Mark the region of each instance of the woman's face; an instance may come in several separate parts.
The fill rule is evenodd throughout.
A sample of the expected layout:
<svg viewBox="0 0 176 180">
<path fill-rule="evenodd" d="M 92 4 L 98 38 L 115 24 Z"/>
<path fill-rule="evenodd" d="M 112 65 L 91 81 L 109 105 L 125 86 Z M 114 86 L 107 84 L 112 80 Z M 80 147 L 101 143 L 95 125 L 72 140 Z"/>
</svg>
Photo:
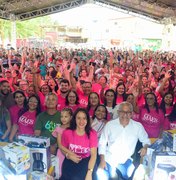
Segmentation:
<svg viewBox="0 0 176 180">
<path fill-rule="evenodd" d="M 76 97 L 75 93 L 71 92 L 68 94 L 68 101 L 70 105 L 72 105 L 76 103 Z"/>
<path fill-rule="evenodd" d="M 106 78 L 104 77 L 100 77 L 99 82 L 100 85 L 102 85 L 106 83 Z"/>
<path fill-rule="evenodd" d="M 117 94 L 120 95 L 124 94 L 125 89 L 123 85 L 120 85 L 117 89 Z"/>
<path fill-rule="evenodd" d="M 98 120 L 104 120 L 106 115 L 106 111 L 104 107 L 103 106 L 99 106 L 95 112 L 95 115 Z"/>
<path fill-rule="evenodd" d="M 15 96 L 15 101 L 18 106 L 23 106 L 24 104 L 25 96 L 24 98 L 23 94 L 19 93 L 16 93 Z"/>
<path fill-rule="evenodd" d="M 97 95 L 97 94 L 92 93 L 90 96 L 90 100 L 89 98 L 90 104 L 92 106 L 97 106 L 99 103 L 99 99 Z"/>
<path fill-rule="evenodd" d="M 167 94 L 164 98 L 164 101 L 166 105 L 170 105 L 172 103 L 173 99 L 173 98 L 171 94 Z"/>
<path fill-rule="evenodd" d="M 155 98 L 153 94 L 148 94 L 146 97 L 146 101 L 149 107 L 154 107 L 155 102 Z"/>
<path fill-rule="evenodd" d="M 84 70 L 82 70 L 81 75 L 81 77 L 87 77 L 87 72 Z"/>
<path fill-rule="evenodd" d="M 105 96 L 107 103 L 112 103 L 115 97 L 114 98 L 114 93 L 112 92 L 107 92 Z"/>
<path fill-rule="evenodd" d="M 29 110 L 31 111 L 35 111 L 37 107 L 38 103 L 38 101 L 35 97 L 31 97 L 28 102 Z"/>
<path fill-rule="evenodd" d="M 43 85 L 41 88 L 41 92 L 45 95 L 47 95 L 49 92 L 49 87 L 47 85 Z"/>
<path fill-rule="evenodd" d="M 53 90 L 54 89 L 56 85 L 53 79 L 50 79 L 48 82 L 48 84 L 51 88 Z"/>
<path fill-rule="evenodd" d="M 126 100 L 128 102 L 132 104 L 133 104 L 134 100 L 134 96 L 133 95 L 129 95 Z"/>
<path fill-rule="evenodd" d="M 85 113 L 80 111 L 80 112 L 77 113 L 76 118 L 76 125 L 77 125 L 76 129 L 83 130 L 85 130 L 86 124 L 87 126 L 87 117 Z"/>
</svg>

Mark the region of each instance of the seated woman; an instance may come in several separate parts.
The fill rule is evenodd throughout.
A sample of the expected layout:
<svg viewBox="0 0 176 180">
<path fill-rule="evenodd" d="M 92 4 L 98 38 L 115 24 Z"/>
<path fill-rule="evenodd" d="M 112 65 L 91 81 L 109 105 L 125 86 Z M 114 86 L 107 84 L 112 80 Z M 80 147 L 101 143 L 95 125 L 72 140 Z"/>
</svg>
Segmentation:
<svg viewBox="0 0 176 180">
<path fill-rule="evenodd" d="M 69 149 L 70 151 L 69 153 L 64 150 L 61 148 L 66 157 L 64 160 L 62 167 L 62 175 L 60 179 L 63 180 L 74 180 L 78 179 L 81 180 L 90 179 L 94 179 L 95 175 L 95 170 L 94 168 L 96 160 L 97 152 L 97 145 L 98 143 L 97 134 L 91 127 L 90 122 L 90 118 L 86 110 L 82 108 L 78 108 L 74 114 L 71 123 L 70 128 L 64 131 L 62 136 L 61 141 L 63 147 Z"/>
</svg>

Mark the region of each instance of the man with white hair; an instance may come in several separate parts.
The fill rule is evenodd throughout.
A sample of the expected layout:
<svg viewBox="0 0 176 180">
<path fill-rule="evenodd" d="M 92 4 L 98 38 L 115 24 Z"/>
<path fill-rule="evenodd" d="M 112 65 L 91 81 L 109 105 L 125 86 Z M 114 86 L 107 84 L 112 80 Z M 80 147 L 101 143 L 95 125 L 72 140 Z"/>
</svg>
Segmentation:
<svg viewBox="0 0 176 180">
<path fill-rule="evenodd" d="M 100 162 L 99 168 L 97 172 L 98 179 L 114 179 L 119 180 L 120 178 L 124 179 L 128 179 L 131 177 L 134 170 L 134 165 L 133 165 L 131 156 L 133 155 L 138 139 L 142 143 L 143 147 L 139 152 L 142 157 L 146 154 L 148 145 L 151 143 L 146 132 L 142 125 L 138 122 L 136 122 L 131 119 L 133 111 L 133 108 L 131 104 L 127 102 L 122 102 L 119 106 L 118 114 L 120 118 L 108 122 L 104 128 L 99 141 L 99 153 L 101 161 Z"/>
</svg>

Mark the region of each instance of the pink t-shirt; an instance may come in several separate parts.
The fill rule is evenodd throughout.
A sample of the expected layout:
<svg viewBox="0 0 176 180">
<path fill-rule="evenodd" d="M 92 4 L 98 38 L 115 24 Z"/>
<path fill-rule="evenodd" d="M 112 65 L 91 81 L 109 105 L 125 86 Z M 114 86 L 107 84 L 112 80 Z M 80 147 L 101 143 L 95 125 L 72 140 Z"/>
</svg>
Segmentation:
<svg viewBox="0 0 176 180">
<path fill-rule="evenodd" d="M 65 106 L 65 108 L 69 108 L 74 112 L 79 108 L 82 106 L 79 104 L 75 105 L 71 105 Z"/>
<path fill-rule="evenodd" d="M 92 92 L 96 92 L 99 96 L 100 95 L 102 88 L 102 86 L 98 83 L 93 83 L 92 86 Z M 104 91 L 105 93 L 108 88 L 109 90 L 109 88 L 107 85 L 104 89 Z"/>
<path fill-rule="evenodd" d="M 168 108 L 166 108 L 165 120 L 164 125 L 163 129 L 164 127 L 164 130 L 169 130 L 170 128 L 170 122 L 168 118 L 168 114 L 169 116 L 173 109 L 173 106 L 172 106 Z"/>
<path fill-rule="evenodd" d="M 123 102 L 123 98 L 124 97 L 120 96 L 116 98 L 116 104 L 119 104 Z"/>
<path fill-rule="evenodd" d="M 61 177 L 62 168 L 62 164 L 65 158 L 64 154 L 63 154 L 59 148 L 58 147 L 57 156 L 59 159 L 59 174 Z M 62 138 L 63 131 L 65 130 L 65 129 L 59 126 L 55 127 L 57 128 L 52 132 L 52 134 L 56 139 L 58 135 L 59 133 Z"/>
<path fill-rule="evenodd" d="M 17 123 L 19 116 L 18 114 L 20 109 L 21 109 L 19 106 L 15 105 L 11 107 L 10 108 L 9 110 L 12 124 L 17 124 Z"/>
<path fill-rule="evenodd" d="M 28 112 L 26 112 L 21 116 L 20 117 L 18 120 L 18 124 L 19 128 L 18 131 L 19 129 L 19 134 L 25 134 L 34 135 L 34 127 L 36 120 L 36 111 L 32 112 L 26 111 Z"/>
<path fill-rule="evenodd" d="M 139 123 L 140 121 L 142 125 L 143 125 L 145 129 L 148 134 L 149 138 L 158 138 L 160 133 L 160 129 L 164 126 L 164 114 L 159 108 L 159 112 L 157 113 L 156 109 L 150 109 L 150 113 L 148 113 L 147 109 L 146 109 L 143 107 L 140 108 Z"/>
<path fill-rule="evenodd" d="M 43 92 L 42 94 L 39 90 L 38 95 L 40 99 L 40 104 L 41 110 L 42 112 L 46 110 L 45 101 L 45 96 L 43 94 Z"/>
<path fill-rule="evenodd" d="M 86 158 L 90 156 L 90 149 L 98 146 L 98 140 L 96 131 L 92 129 L 90 132 L 90 134 L 89 139 L 86 133 L 85 134 L 81 136 L 76 133 L 76 130 L 68 130 L 70 129 L 63 131 L 62 140 L 62 145 L 78 155 L 79 156 L 81 156 L 81 158 Z"/>
<path fill-rule="evenodd" d="M 65 107 L 65 97 L 64 97 L 60 95 L 58 95 L 58 101 L 57 110 L 60 111 Z"/>
<path fill-rule="evenodd" d="M 79 98 L 79 102 L 81 106 L 82 107 L 86 108 L 88 104 L 88 96 L 82 95 L 83 94 L 78 94 Z"/>
<path fill-rule="evenodd" d="M 140 107 L 144 105 L 145 104 L 145 100 L 144 95 L 140 95 L 142 96 L 138 97 L 137 101 L 137 105 Z"/>
</svg>

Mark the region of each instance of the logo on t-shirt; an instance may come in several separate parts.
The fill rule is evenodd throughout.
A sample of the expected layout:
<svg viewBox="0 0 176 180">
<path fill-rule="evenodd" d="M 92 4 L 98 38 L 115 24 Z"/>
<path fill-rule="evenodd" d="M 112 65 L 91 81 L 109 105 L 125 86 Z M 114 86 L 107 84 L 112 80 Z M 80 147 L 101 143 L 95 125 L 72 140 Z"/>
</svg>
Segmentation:
<svg viewBox="0 0 176 180">
<path fill-rule="evenodd" d="M 69 145 L 69 149 L 73 152 L 77 154 L 86 154 L 90 152 L 90 148 L 88 147 L 82 147 L 81 145 L 71 144 Z"/>
<path fill-rule="evenodd" d="M 22 115 L 19 119 L 18 122 L 19 123 L 23 124 L 24 126 L 33 125 L 34 124 L 34 120 L 33 119 L 29 119 L 25 116 Z"/>
<path fill-rule="evenodd" d="M 57 124 L 51 121 L 47 121 L 46 125 L 45 123 L 45 127 L 49 132 L 53 132 Z"/>
<path fill-rule="evenodd" d="M 159 122 L 157 118 L 153 117 L 149 114 L 145 114 L 143 118 L 143 121 L 145 121 L 151 124 L 154 123 L 158 123 Z"/>
</svg>

